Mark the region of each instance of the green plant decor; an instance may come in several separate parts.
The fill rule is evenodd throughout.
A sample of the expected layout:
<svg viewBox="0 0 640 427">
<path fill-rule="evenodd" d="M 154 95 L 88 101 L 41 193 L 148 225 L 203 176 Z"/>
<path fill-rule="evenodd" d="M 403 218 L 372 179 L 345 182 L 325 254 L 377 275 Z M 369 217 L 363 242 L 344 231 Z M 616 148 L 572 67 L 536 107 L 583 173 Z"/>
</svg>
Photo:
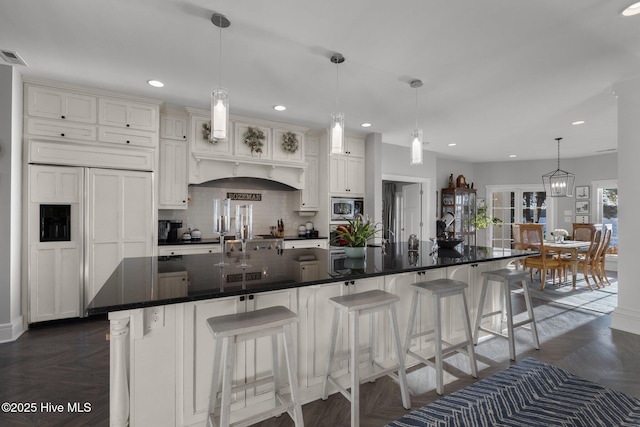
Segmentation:
<svg viewBox="0 0 640 427">
<path fill-rule="evenodd" d="M 487 215 L 487 206 L 482 208 L 478 208 L 475 218 L 473 220 L 473 224 L 476 229 L 486 229 L 490 224 L 497 225 L 503 223 L 501 219 L 493 217 Z"/>
<path fill-rule="evenodd" d="M 336 229 L 336 236 L 334 240 L 336 242 L 346 242 L 346 247 L 362 247 L 366 246 L 368 240 L 381 230 L 377 230 L 377 225 L 365 220 L 361 215 L 352 220 L 347 219 L 348 225 L 340 226 Z"/>
</svg>

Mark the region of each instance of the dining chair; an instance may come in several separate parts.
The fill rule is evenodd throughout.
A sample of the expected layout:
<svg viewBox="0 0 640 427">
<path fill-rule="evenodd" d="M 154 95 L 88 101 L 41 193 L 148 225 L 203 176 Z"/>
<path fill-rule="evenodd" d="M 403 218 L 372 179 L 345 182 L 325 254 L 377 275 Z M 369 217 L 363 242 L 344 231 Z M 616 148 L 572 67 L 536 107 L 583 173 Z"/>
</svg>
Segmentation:
<svg viewBox="0 0 640 427">
<path fill-rule="evenodd" d="M 593 241 L 593 236 L 596 232 L 596 228 L 595 224 L 585 223 L 573 223 L 572 228 L 572 240 L 581 241 Z"/>
<path fill-rule="evenodd" d="M 598 248 L 598 252 L 594 258 L 592 268 L 595 272 L 599 282 L 597 285 L 599 287 L 605 287 L 605 280 L 608 285 L 612 285 L 606 274 L 605 267 L 606 254 L 609 247 L 612 235 L 612 228 L 605 228 L 604 235 L 602 239 L 601 243 Z"/>
<path fill-rule="evenodd" d="M 595 284 L 599 288 L 596 276 L 594 264 L 597 258 L 602 239 L 601 238 L 602 233 L 601 230 L 596 230 L 591 241 L 589 248 L 584 252 L 579 254 L 577 262 L 578 270 L 582 272 L 585 280 L 590 290 L 594 291 L 588 277 L 590 273 Z M 560 258 L 563 266 L 563 274 L 566 281 L 568 271 L 571 267 L 573 261 L 566 258 Z"/>
<path fill-rule="evenodd" d="M 544 244 L 543 231 L 544 224 L 518 224 L 520 240 L 520 248 L 524 250 L 531 249 L 540 251 L 540 255 L 528 257 L 524 259 L 524 269 L 529 269 L 530 273 L 530 280 L 533 281 L 533 270 L 536 269 L 540 274 L 541 288 L 543 290 L 546 282 L 547 271 L 551 271 L 552 283 L 555 283 L 556 273 L 558 276 L 558 284 L 562 277 L 563 263 L 557 256 L 546 249 Z"/>
</svg>

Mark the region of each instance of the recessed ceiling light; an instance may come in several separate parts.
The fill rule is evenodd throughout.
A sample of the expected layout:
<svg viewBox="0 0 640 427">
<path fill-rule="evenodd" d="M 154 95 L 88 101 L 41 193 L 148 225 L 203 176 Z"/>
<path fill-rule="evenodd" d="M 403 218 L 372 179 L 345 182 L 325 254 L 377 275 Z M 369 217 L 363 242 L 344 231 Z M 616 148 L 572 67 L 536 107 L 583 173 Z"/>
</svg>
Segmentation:
<svg viewBox="0 0 640 427">
<path fill-rule="evenodd" d="M 164 87 L 164 83 L 158 80 L 148 80 L 147 84 L 148 83 L 151 86 L 155 87 L 160 88 Z"/>
<path fill-rule="evenodd" d="M 363 124 L 362 122 L 361 127 L 366 128 L 371 127 L 372 125 L 371 123 L 366 122 L 364 123 Z"/>
<path fill-rule="evenodd" d="M 512 158 L 514 158 L 518 156 L 515 154 L 511 154 L 507 157 Z"/>
<path fill-rule="evenodd" d="M 572 122 L 572 125 L 580 125 L 585 123 L 585 121 L 583 120 L 580 120 Z"/>
<path fill-rule="evenodd" d="M 282 105 L 275 105 L 273 108 L 274 110 L 279 111 L 285 111 L 286 109 L 286 107 Z"/>
<path fill-rule="evenodd" d="M 451 147 L 458 145 L 455 143 L 449 143 L 448 146 Z"/>
<path fill-rule="evenodd" d="M 632 16 L 638 14 L 640 14 L 640 2 L 636 2 L 624 9 L 621 13 L 624 16 Z"/>
</svg>

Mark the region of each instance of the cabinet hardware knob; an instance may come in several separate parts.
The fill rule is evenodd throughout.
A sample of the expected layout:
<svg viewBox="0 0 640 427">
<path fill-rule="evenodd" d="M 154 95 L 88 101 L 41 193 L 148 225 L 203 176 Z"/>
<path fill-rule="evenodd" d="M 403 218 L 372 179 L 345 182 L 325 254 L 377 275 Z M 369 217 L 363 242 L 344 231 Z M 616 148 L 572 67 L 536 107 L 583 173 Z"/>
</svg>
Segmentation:
<svg viewBox="0 0 640 427">
<path fill-rule="evenodd" d="M 245 296 L 241 296 L 240 299 L 240 301 L 245 301 Z"/>
<path fill-rule="evenodd" d="M 127 140 L 126 143 L 129 144 L 130 142 L 131 141 Z"/>
<path fill-rule="evenodd" d="M 65 119 L 66 118 L 63 114 L 61 117 L 61 119 Z"/>
<path fill-rule="evenodd" d="M 347 286 L 349 285 L 349 281 L 345 281 L 344 283 L 346 287 Z"/>
<path fill-rule="evenodd" d="M 66 135 L 63 133 L 59 134 L 63 137 Z"/>
<path fill-rule="evenodd" d="M 185 134 L 183 137 L 183 139 L 186 139 L 187 138 Z"/>
<path fill-rule="evenodd" d="M 254 295 L 249 295 L 249 300 L 253 300 L 254 299 Z"/>
<path fill-rule="evenodd" d="M 126 127 L 130 127 L 130 124 L 126 124 Z"/>
<path fill-rule="evenodd" d="M 355 284 L 355 281 L 351 280 L 353 281 L 350 281 L 350 284 L 353 285 Z"/>
</svg>

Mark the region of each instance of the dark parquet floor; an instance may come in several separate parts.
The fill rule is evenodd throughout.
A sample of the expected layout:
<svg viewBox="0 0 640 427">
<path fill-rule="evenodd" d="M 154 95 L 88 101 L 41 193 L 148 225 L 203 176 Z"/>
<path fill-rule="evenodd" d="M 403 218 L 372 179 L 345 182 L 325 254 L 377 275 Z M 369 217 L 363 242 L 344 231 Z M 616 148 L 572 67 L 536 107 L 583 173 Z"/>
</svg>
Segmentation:
<svg viewBox="0 0 640 427">
<path fill-rule="evenodd" d="M 108 404 L 109 348 L 105 336 L 109 324 L 105 317 L 43 324 L 32 328 L 13 343 L 0 344 L 0 402 L 33 402 L 39 406 L 36 414 L 14 414 L 0 413 L 0 426 L 108 426 Z M 531 356 L 541 361 L 553 364 L 587 379 L 640 398 L 640 336 L 610 329 L 610 315 L 563 306 L 556 303 L 536 299 L 534 302 L 541 344 L 541 350 L 532 349 L 530 331 L 520 327 L 516 334 L 518 360 Z M 389 378 L 382 378 L 374 382 L 361 385 L 361 425 L 378 427 L 398 418 L 407 412 L 402 406 L 397 385 Z M 349 403 L 337 392 L 326 401 L 311 402 L 303 407 L 305 425 L 309 427 L 340 427 L 349 425 Z M 484 378 L 509 366 L 507 340 L 492 338 L 476 346 L 479 368 L 479 378 Z M 412 408 L 416 409 L 439 398 L 434 389 L 432 369 L 423 367 L 411 369 L 408 380 L 413 391 Z M 465 356 L 457 355 L 447 358 L 449 374 L 444 393 L 449 393 L 473 383 Z M 261 422 L 262 427 L 281 427 L 294 425 L 287 415 Z M 85 413 L 69 413 L 67 405 L 75 402 L 90 403 L 92 411 Z M 63 413 L 42 413 L 40 405 L 48 403 L 65 405 Z M 520 313 L 525 311 L 520 298 L 514 298 L 515 307 Z"/>
</svg>

